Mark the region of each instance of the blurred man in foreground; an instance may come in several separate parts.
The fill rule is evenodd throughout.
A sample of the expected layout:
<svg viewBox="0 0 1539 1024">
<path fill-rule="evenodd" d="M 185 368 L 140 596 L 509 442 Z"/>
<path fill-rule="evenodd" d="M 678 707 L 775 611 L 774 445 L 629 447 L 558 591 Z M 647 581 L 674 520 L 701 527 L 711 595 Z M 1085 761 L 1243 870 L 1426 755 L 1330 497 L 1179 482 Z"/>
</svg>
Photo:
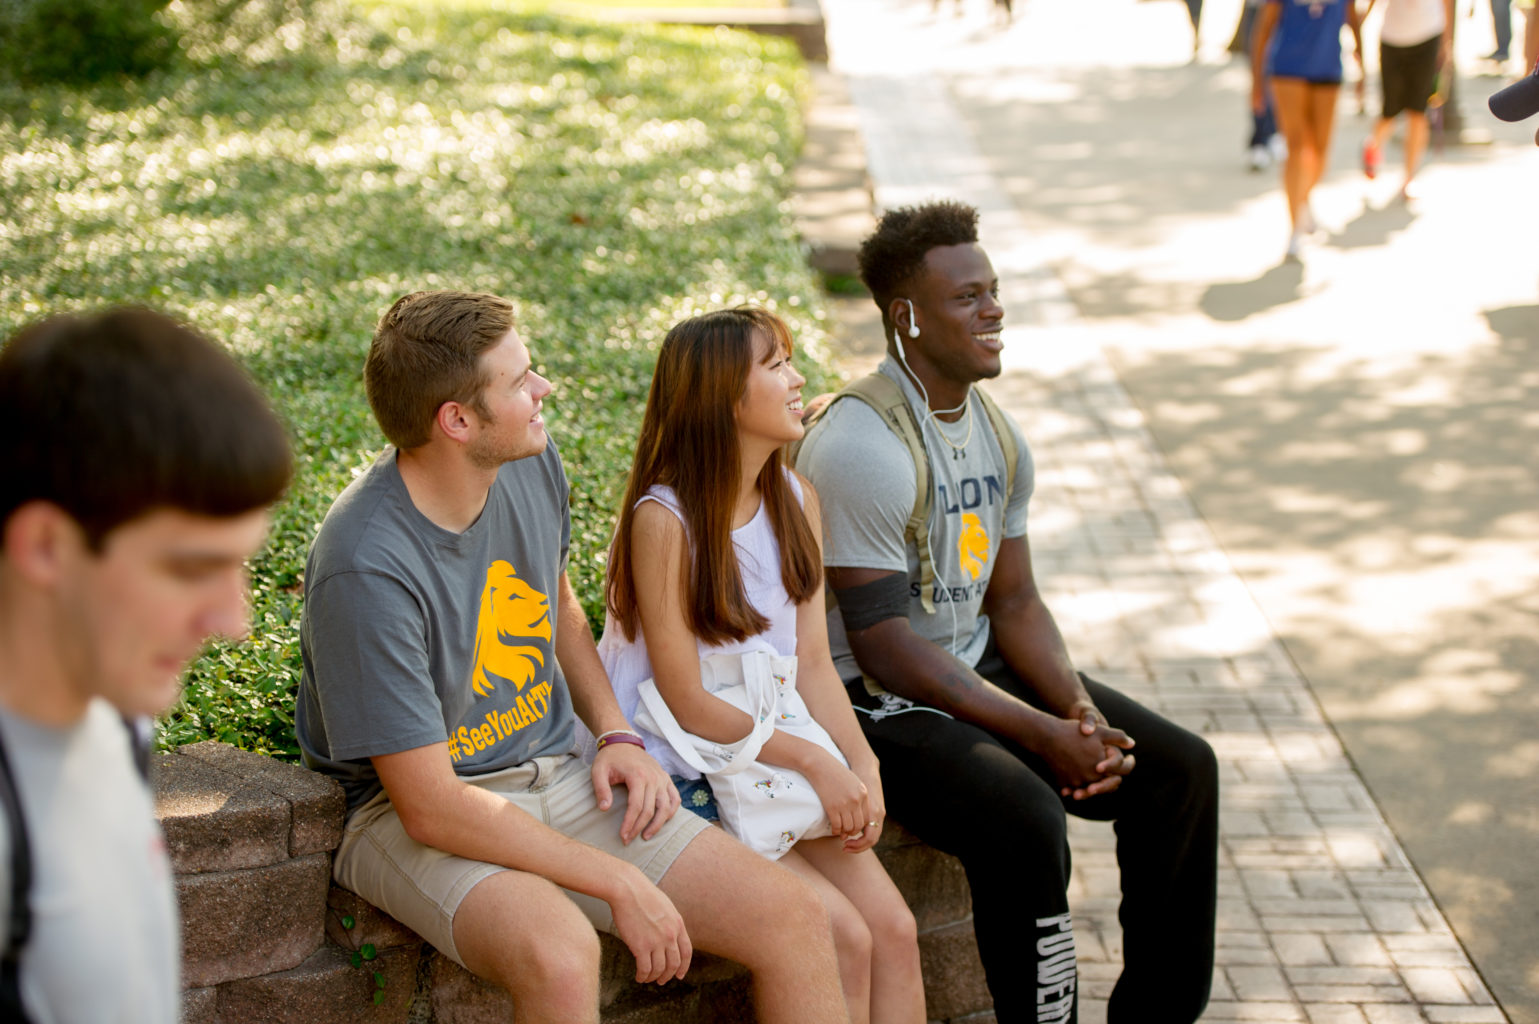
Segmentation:
<svg viewBox="0 0 1539 1024">
<path fill-rule="evenodd" d="M 169 862 L 143 771 L 141 723 L 177 699 L 183 670 L 210 634 L 242 635 L 246 625 L 246 561 L 264 541 L 269 507 L 287 486 L 292 463 L 284 428 L 252 382 L 221 347 L 156 312 L 118 309 L 91 317 L 57 316 L 22 330 L 0 353 L 0 664 L 0 920 L 7 925 L 0 979 L 0 1018 L 7 1021 L 174 1024 L 179 1018 L 179 937 Z"/>
</svg>

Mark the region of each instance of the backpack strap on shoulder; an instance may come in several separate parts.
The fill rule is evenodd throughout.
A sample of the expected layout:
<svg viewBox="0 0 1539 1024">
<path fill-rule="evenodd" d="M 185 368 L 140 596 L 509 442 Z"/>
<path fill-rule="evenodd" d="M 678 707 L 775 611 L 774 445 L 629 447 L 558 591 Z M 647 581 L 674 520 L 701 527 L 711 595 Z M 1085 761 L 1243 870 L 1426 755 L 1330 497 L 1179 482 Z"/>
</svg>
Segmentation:
<svg viewBox="0 0 1539 1024">
<path fill-rule="evenodd" d="M 1005 463 L 1006 479 L 1005 496 L 1007 503 L 1013 491 L 1019 455 L 1019 448 L 1007 416 L 990 395 L 975 384 L 973 389 L 979 397 L 993 432 L 1001 448 Z"/>
<path fill-rule="evenodd" d="M 153 718 L 146 716 L 136 716 L 122 715 L 122 721 L 127 731 L 132 759 L 140 778 L 148 785 L 151 781 L 151 757 L 153 750 L 155 735 Z"/>
<path fill-rule="evenodd" d="M 907 448 L 914 463 L 916 491 L 915 501 L 905 528 L 905 539 L 915 545 L 919 563 L 920 603 L 927 613 L 934 614 L 933 596 L 934 567 L 930 549 L 928 523 L 933 498 L 928 457 L 914 413 L 897 383 L 882 373 L 873 372 L 854 381 L 841 391 L 807 423 L 808 432 L 835 403 L 846 398 L 858 399 L 873 409 Z M 801 443 L 797 441 L 790 452 L 793 461 Z"/>
<path fill-rule="evenodd" d="M 30 937 L 31 921 L 30 893 L 32 869 L 30 840 L 15 781 L 5 752 L 4 743 L 0 740 L 0 810 L 5 816 L 9 834 L 10 858 L 9 912 L 4 923 L 4 946 L 0 956 L 0 1014 L 5 1020 L 23 1022 L 27 1020 L 20 993 L 20 956 Z"/>
</svg>

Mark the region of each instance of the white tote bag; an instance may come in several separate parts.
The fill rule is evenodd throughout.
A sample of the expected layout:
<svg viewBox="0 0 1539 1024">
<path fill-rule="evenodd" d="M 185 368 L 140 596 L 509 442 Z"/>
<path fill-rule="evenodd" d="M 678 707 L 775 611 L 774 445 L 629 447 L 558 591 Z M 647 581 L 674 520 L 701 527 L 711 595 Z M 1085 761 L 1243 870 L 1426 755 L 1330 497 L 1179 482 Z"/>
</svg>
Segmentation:
<svg viewBox="0 0 1539 1024">
<path fill-rule="evenodd" d="M 824 729 L 812 718 L 795 686 L 797 658 L 760 651 L 708 656 L 701 661 L 701 682 L 707 691 L 749 714 L 754 724 L 749 733 L 733 743 L 721 744 L 685 731 L 675 719 L 651 678 L 639 684 L 640 701 L 634 719 L 640 727 L 667 740 L 684 762 L 702 773 L 710 785 L 723 827 L 747 846 L 769 859 L 777 859 L 801 839 L 831 835 L 830 825 L 819 796 L 802 773 L 758 762 L 757 756 L 776 728 L 818 744 L 847 766 L 847 760 Z"/>
</svg>

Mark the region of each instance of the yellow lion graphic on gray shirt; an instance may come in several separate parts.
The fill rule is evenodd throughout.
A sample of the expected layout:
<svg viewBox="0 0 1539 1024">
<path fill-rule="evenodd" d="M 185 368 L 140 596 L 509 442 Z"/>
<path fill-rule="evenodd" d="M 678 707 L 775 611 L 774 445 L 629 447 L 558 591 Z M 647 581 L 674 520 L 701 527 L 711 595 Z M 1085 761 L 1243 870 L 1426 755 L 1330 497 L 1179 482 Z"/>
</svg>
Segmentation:
<svg viewBox="0 0 1539 1024">
<path fill-rule="evenodd" d="M 548 597 L 535 590 L 520 578 L 511 564 L 499 559 L 488 568 L 481 596 L 471 683 L 478 696 L 487 697 L 496 689 L 496 678 L 508 680 L 520 691 L 532 680 L 537 669 L 544 666 L 543 653 L 538 647 L 519 643 L 524 638 L 550 641 L 552 637 Z"/>
</svg>

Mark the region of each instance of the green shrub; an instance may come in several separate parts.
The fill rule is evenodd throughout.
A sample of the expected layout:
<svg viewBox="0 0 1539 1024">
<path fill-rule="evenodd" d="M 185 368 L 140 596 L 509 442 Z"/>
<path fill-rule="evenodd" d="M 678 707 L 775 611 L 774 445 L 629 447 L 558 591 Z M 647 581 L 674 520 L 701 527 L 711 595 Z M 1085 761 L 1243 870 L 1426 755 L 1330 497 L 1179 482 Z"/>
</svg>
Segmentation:
<svg viewBox="0 0 1539 1024">
<path fill-rule="evenodd" d="M 175 32 L 158 14 L 167 0 L 0 0 L 0 64 L 23 82 L 94 82 L 119 74 L 139 75 L 166 64 L 175 53 Z"/>
<path fill-rule="evenodd" d="M 163 723 L 164 744 L 214 737 L 262 752 L 294 757 L 293 693 L 299 670 L 297 631 L 305 552 L 332 499 L 383 446 L 361 393 L 360 368 L 375 319 L 398 295 L 417 288 L 458 287 L 507 294 L 540 370 L 559 385 L 545 409 L 574 484 L 571 575 L 593 623 L 600 624 L 603 559 L 658 344 L 669 325 L 691 312 L 752 300 L 784 314 L 803 346 L 810 393 L 828 383 L 821 299 L 785 210 L 789 169 L 801 141 L 796 96 L 804 84 L 802 67 L 787 42 L 706 30 L 624 28 L 502 12 L 424 11 L 405 6 L 371 8 L 310 29 L 283 59 L 254 63 L 236 47 L 212 54 L 204 65 L 78 91 L 0 86 L 0 336 L 46 312 L 118 302 L 146 302 L 182 316 L 230 344 L 273 395 L 293 429 L 299 472 L 253 571 L 253 639 L 215 647 L 194 666 L 185 700 Z"/>
<path fill-rule="evenodd" d="M 344 0 L 170 0 L 164 15 L 175 28 L 182 48 L 191 60 L 200 64 L 220 59 L 234 59 L 251 65 L 300 55 L 321 56 L 315 49 L 333 42 L 332 33 L 345 30 L 349 9 Z"/>
</svg>

